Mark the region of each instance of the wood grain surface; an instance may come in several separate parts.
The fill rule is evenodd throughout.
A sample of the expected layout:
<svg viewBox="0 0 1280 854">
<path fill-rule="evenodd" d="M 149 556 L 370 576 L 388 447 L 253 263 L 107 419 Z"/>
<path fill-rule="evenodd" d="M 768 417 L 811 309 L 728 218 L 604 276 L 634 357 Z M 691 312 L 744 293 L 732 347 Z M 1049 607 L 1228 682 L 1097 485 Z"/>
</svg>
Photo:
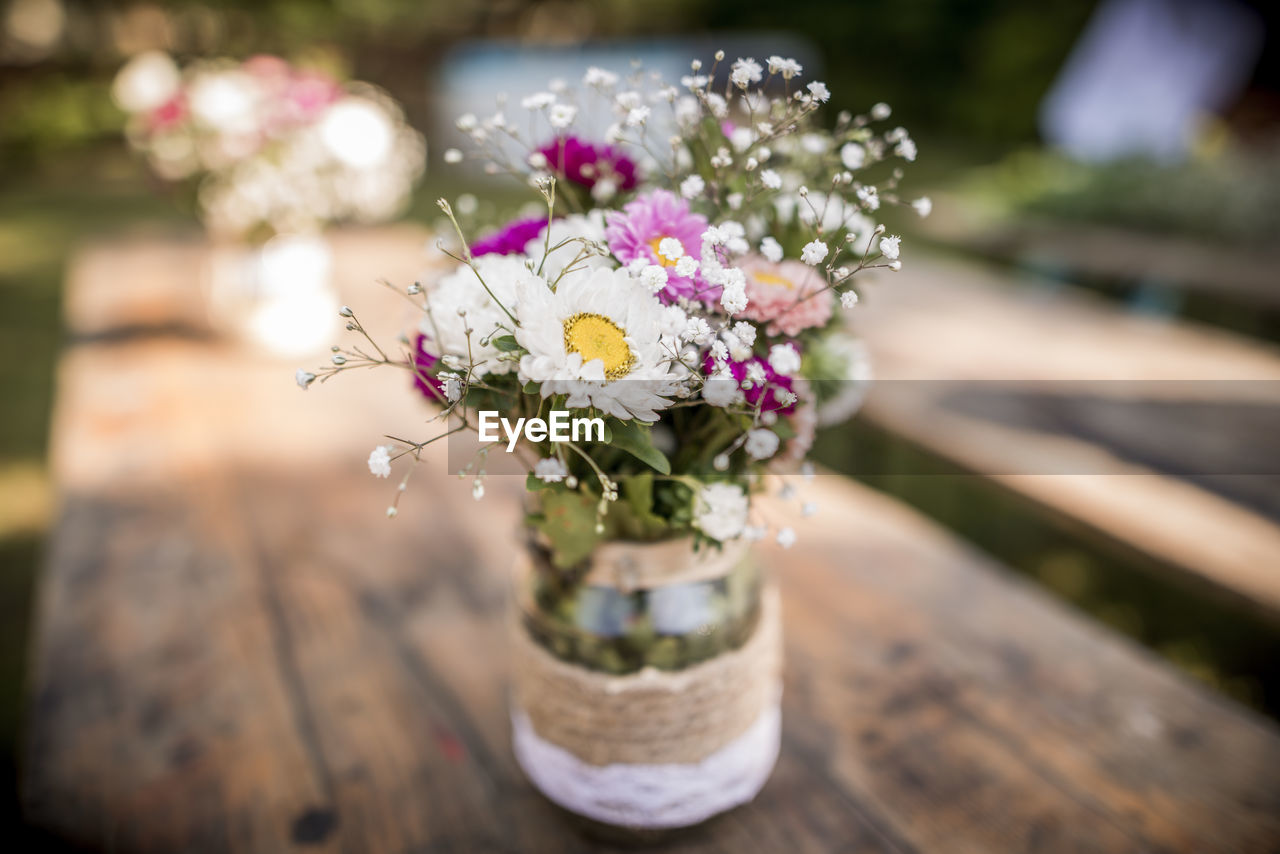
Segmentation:
<svg viewBox="0 0 1280 854">
<path fill-rule="evenodd" d="M 1113 304 L 1073 289 L 1034 288 L 987 266 L 919 257 L 897 274 L 874 280 L 856 317 L 856 327 L 868 343 L 876 382 L 861 416 L 969 472 L 980 474 L 1080 528 L 1135 552 L 1201 588 L 1220 593 L 1272 620 L 1280 618 L 1280 349 L 1211 328 L 1126 314 Z"/>
<path fill-rule="evenodd" d="M 28 818 L 57 836 L 102 850 L 126 852 L 563 852 L 616 850 L 588 839 L 529 786 L 511 757 L 506 702 L 505 618 L 521 481 L 494 477 L 484 502 L 470 500 L 470 484 L 448 476 L 441 451 L 416 475 L 395 521 L 384 516 L 395 485 L 369 476 L 363 459 L 384 431 L 423 436 L 425 413 L 392 371 L 299 392 L 289 368 L 215 341 L 163 334 L 94 337 L 68 351 L 61 368 L 53 461 L 63 506 L 41 582 L 23 789 Z M 787 661 L 782 759 L 757 801 L 665 844 L 675 852 L 1271 852 L 1280 847 L 1280 735 L 1270 723 L 1178 675 L 1152 656 L 1068 611 L 904 506 L 836 476 L 822 475 L 804 488 L 821 510 L 809 519 L 778 505 L 800 536 L 792 550 L 760 549 L 783 593 Z M 420 260 L 418 237 L 371 231 L 339 239 L 339 268 L 411 275 Z M 387 299 L 344 279 L 353 307 Z M 365 321 L 390 329 L 401 319 L 390 309 Z"/>
</svg>

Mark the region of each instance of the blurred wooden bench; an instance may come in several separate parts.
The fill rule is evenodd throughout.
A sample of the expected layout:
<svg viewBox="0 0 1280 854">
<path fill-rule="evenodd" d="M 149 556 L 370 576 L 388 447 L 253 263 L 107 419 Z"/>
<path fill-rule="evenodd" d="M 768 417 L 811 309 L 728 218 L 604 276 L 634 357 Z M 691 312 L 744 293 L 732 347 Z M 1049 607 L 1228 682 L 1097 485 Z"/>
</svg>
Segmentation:
<svg viewBox="0 0 1280 854">
<path fill-rule="evenodd" d="M 1229 247 L 1195 236 L 1158 234 L 1124 226 L 1097 225 L 1023 214 L 1007 218 L 992 217 L 959 197 L 949 196 L 937 199 L 936 213 L 919 226 L 930 238 L 1004 262 L 1054 274 L 1089 277 L 1159 287 L 1179 295 L 1190 294 L 1267 311 L 1280 310 L 1280 289 L 1277 285 L 1276 270 L 1280 268 L 1280 249 L 1269 247 Z"/>
<path fill-rule="evenodd" d="M 1280 617 L 1280 350 L 1218 330 L 1130 315 L 1103 300 L 1068 287 L 1051 292 L 1027 286 L 995 267 L 915 256 L 897 275 L 881 275 L 870 287 L 856 317 L 858 330 L 867 339 L 876 380 L 862 416 L 967 471 L 978 473 L 1074 524 L 1276 620 Z M 1214 461 L 1192 457 L 1213 452 L 1224 460 L 1216 471 Z M 1216 414 L 1200 429 L 1189 418 Z M 1193 477 L 1170 473 L 1184 463 Z M 1180 460 L 1178 448 L 1191 446 L 1194 453 Z"/>
<path fill-rule="evenodd" d="M 63 506 L 41 581 L 23 790 L 28 818 L 55 836 L 109 851 L 600 851 L 527 785 L 509 753 L 503 625 L 522 482 L 495 478 L 481 504 L 434 459 L 435 474 L 416 477 L 395 521 L 384 518 L 395 485 L 369 476 L 363 461 L 384 431 L 421 435 L 423 412 L 398 375 L 373 373 L 300 392 L 290 368 L 200 336 L 134 333 L 89 335 L 65 354 L 60 371 L 52 460 Z M 782 583 L 787 662 L 783 757 L 757 801 L 694 832 L 672 849 L 687 852 L 1274 851 L 1280 842 L 1280 734 L 1272 724 L 1197 685 L 1138 648 L 1071 612 L 893 500 L 834 476 L 819 476 L 805 490 L 821 511 L 794 522 L 800 540 L 792 550 L 760 549 Z M 360 285 L 378 275 L 408 279 L 420 263 L 421 233 L 404 230 L 343 235 L 336 244 L 344 298 L 384 333 L 403 322 L 384 291 Z M 202 249 L 140 243 L 94 251 L 75 266 L 67 306 L 114 303 L 98 287 L 128 298 L 131 270 L 152 269 L 183 299 Z"/>
</svg>

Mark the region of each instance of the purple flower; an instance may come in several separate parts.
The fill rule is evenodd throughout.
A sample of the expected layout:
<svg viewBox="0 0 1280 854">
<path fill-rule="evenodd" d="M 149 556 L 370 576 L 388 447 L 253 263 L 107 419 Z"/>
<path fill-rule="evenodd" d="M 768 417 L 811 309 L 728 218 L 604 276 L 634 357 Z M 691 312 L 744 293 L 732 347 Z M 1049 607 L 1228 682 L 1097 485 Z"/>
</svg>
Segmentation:
<svg viewBox="0 0 1280 854">
<path fill-rule="evenodd" d="M 490 254 L 508 255 L 522 252 L 528 243 L 540 235 L 547 224 L 547 217 L 535 217 L 513 221 L 498 231 L 473 243 L 471 247 L 472 256 L 478 257 Z"/>
<path fill-rule="evenodd" d="M 680 242 L 686 255 L 701 259 L 702 236 L 709 225 L 704 217 L 690 212 L 688 202 L 667 190 L 655 190 L 626 204 L 622 210 L 606 214 L 606 239 L 612 253 L 624 266 L 637 259 L 666 268 L 667 284 L 658 294 L 668 305 L 681 296 L 701 299 L 710 305 L 719 298 L 721 288 L 708 286 L 698 273 L 691 277 L 677 275 L 675 262 L 659 255 L 657 250 L 662 239 L 673 238 Z"/>
<path fill-rule="evenodd" d="M 590 189 L 602 178 L 611 177 L 618 191 L 627 191 L 635 188 L 638 182 L 636 164 L 612 145 L 588 143 L 574 136 L 565 136 L 554 140 L 537 151 L 547 159 L 548 168 L 560 178 Z"/>
<path fill-rule="evenodd" d="M 431 374 L 440 360 L 425 349 L 426 336 L 420 333 L 416 336 L 415 347 L 414 364 L 416 369 L 413 374 L 415 388 L 426 398 L 435 402 L 443 402 L 445 398 L 443 384 Z"/>
<path fill-rule="evenodd" d="M 746 376 L 750 365 L 757 364 L 763 368 L 765 380 L 763 385 L 753 383 L 751 388 L 742 390 L 747 404 L 753 408 L 764 394 L 765 400 L 760 408 L 762 412 L 773 411 L 786 417 L 796 411 L 796 403 L 786 405 L 775 398 L 775 393 L 793 392 L 793 378 L 778 374 L 769 364 L 767 360 L 752 355 L 747 361 L 728 360 L 728 368 L 734 378 L 740 385 Z M 713 357 L 708 353 L 704 360 L 704 373 L 710 377 L 716 369 Z"/>
</svg>

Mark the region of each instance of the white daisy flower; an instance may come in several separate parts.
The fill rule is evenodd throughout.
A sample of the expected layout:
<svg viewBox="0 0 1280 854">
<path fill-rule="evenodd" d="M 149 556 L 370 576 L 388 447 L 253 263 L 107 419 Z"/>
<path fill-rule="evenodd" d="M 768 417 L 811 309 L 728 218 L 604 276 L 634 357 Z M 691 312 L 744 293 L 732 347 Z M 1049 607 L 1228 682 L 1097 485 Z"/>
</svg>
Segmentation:
<svg viewBox="0 0 1280 854">
<path fill-rule="evenodd" d="M 517 282 L 526 279 L 537 279 L 517 256 L 486 255 L 475 259 L 476 271 L 465 265 L 437 282 L 428 295 L 429 313 L 421 320 L 420 331 L 426 336 L 425 349 L 437 357 L 452 356 L 464 367 L 474 361 L 473 375 L 477 377 L 492 373 L 497 375 L 509 373 L 514 365 L 508 360 L 498 360 L 501 353 L 493 344 L 491 339 L 508 333 L 513 323 L 502 307 L 515 312 Z"/>
<path fill-rule="evenodd" d="M 549 282 L 555 282 L 567 267 L 594 269 L 612 267 L 615 263 L 608 257 L 605 242 L 605 228 L 604 211 L 593 210 L 586 215 L 576 214 L 554 220 L 551 224 L 549 234 L 545 232 L 532 240 L 525 246 L 524 253 L 531 261 L 535 271 L 540 269 L 541 275 Z M 601 248 L 599 253 L 592 251 L 589 247 L 590 243 Z M 550 252 L 546 256 L 544 264 L 544 251 L 549 248 Z"/>
<path fill-rule="evenodd" d="M 667 407 L 676 391 L 675 376 L 671 372 L 669 351 L 674 342 L 662 340 L 663 307 L 659 300 L 625 270 L 600 269 L 563 278 L 554 292 L 542 281 L 529 276 L 518 285 L 520 327 L 516 331 L 516 339 L 528 352 L 519 363 L 520 382 L 538 382 L 543 398 L 558 394 L 568 394 L 567 406 L 575 408 L 593 407 L 622 420 L 657 421 L 657 410 Z"/>
</svg>

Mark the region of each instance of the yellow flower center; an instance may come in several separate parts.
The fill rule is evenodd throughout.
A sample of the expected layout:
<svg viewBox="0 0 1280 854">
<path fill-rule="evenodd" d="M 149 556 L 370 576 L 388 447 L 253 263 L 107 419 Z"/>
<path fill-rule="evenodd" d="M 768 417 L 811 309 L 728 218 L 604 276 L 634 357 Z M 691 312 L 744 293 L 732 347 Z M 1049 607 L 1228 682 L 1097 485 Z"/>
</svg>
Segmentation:
<svg viewBox="0 0 1280 854">
<path fill-rule="evenodd" d="M 662 240 L 667 239 L 668 235 L 660 235 L 648 241 L 648 244 L 651 248 L 658 262 L 661 266 L 669 268 L 675 266 L 678 261 L 669 259 L 660 252 L 659 247 Z"/>
<path fill-rule="evenodd" d="M 780 286 L 789 290 L 793 290 L 797 287 L 793 281 L 785 277 L 771 273 L 757 273 L 752 276 L 758 283 L 769 285 Z"/>
<path fill-rule="evenodd" d="M 626 342 L 624 330 L 607 317 L 593 313 L 576 313 L 563 322 L 564 346 L 567 353 L 579 353 L 585 363 L 599 358 L 603 363 L 606 379 L 618 380 L 630 372 L 636 360 Z"/>
</svg>

